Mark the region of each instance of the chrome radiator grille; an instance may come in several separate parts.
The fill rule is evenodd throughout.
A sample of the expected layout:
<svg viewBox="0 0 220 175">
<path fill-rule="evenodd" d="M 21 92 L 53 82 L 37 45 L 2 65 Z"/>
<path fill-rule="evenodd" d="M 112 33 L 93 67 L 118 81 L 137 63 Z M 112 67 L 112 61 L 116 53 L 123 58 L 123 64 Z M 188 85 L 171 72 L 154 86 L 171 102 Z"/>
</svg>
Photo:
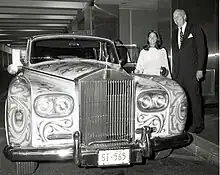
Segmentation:
<svg viewBox="0 0 220 175">
<path fill-rule="evenodd" d="M 82 140 L 84 144 L 117 140 L 127 140 L 131 138 L 132 118 L 133 115 L 131 114 L 132 110 L 133 82 L 132 80 L 103 80 L 99 81 L 81 81 L 79 85 L 81 97 L 80 115 L 80 129 L 82 132 Z"/>
</svg>

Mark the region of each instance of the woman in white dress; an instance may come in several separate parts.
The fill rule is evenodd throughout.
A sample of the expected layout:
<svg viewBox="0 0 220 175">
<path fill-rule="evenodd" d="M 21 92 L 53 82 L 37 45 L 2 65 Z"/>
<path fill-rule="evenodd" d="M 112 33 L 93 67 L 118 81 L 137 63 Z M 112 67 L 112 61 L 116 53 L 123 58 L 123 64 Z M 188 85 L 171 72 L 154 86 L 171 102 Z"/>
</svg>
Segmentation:
<svg viewBox="0 0 220 175">
<path fill-rule="evenodd" d="M 147 43 L 141 51 L 137 62 L 135 73 L 143 74 L 165 76 L 169 78 L 171 78 L 170 69 L 169 69 L 167 53 L 165 49 L 166 48 L 161 48 L 161 40 L 159 34 L 155 31 L 150 31 L 147 36 Z"/>
</svg>

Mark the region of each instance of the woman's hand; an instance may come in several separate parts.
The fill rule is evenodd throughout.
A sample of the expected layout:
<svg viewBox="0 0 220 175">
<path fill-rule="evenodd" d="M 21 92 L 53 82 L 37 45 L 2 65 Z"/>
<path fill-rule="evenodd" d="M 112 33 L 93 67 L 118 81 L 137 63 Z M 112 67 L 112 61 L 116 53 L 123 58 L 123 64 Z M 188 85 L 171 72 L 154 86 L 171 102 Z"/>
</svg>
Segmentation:
<svg viewBox="0 0 220 175">
<path fill-rule="evenodd" d="M 140 71 L 136 69 L 135 68 L 134 73 L 141 74 L 141 71 Z"/>
</svg>

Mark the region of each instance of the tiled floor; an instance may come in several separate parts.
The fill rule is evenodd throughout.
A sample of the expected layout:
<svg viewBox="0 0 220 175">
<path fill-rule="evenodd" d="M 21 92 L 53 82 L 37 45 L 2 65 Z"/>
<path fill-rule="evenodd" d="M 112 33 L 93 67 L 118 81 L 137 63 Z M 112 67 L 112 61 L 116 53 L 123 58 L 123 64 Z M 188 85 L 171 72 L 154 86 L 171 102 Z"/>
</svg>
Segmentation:
<svg viewBox="0 0 220 175">
<path fill-rule="evenodd" d="M 199 136 L 218 145 L 219 145 L 219 107 L 217 106 L 213 106 L 215 107 L 206 107 L 205 110 L 205 128 L 203 132 L 197 135 Z"/>
</svg>

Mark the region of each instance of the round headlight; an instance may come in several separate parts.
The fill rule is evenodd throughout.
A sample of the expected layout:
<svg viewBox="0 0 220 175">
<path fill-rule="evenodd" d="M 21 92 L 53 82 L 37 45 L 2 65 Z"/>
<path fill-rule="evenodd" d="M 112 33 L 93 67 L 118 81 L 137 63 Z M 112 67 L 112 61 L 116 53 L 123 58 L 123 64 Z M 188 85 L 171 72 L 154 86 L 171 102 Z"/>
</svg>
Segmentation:
<svg viewBox="0 0 220 175">
<path fill-rule="evenodd" d="M 62 94 L 47 94 L 45 95 L 41 95 L 36 98 L 34 107 L 35 111 L 39 116 L 44 117 L 61 117 L 69 115 L 72 111 L 74 106 L 74 102 L 72 98 L 68 95 Z"/>
<path fill-rule="evenodd" d="M 152 98 L 153 101 L 155 105 L 155 107 L 160 108 L 166 105 L 166 96 L 159 94 L 155 94 Z"/>
<path fill-rule="evenodd" d="M 166 92 L 160 91 L 144 91 L 140 93 L 137 98 L 137 106 L 140 111 L 145 112 L 159 111 L 165 109 L 167 107 L 168 103 L 168 94 Z"/>
<path fill-rule="evenodd" d="M 53 108 L 53 100 L 51 98 L 43 97 L 42 98 L 38 98 L 38 100 L 36 100 L 35 107 L 36 110 L 38 114 L 42 116 L 42 115 L 46 114 L 50 114 L 52 112 Z"/>
<path fill-rule="evenodd" d="M 140 108 L 147 109 L 151 108 L 153 104 L 151 97 L 147 95 L 140 97 L 138 101 L 138 104 Z"/>
<path fill-rule="evenodd" d="M 59 97 L 56 99 L 54 105 L 55 103 L 55 112 L 61 114 L 66 114 L 64 113 L 68 114 L 71 110 L 72 109 L 71 107 L 72 103 L 71 105 L 71 99 L 68 99 L 70 98 L 66 96 L 62 96 L 60 97 Z"/>
</svg>

